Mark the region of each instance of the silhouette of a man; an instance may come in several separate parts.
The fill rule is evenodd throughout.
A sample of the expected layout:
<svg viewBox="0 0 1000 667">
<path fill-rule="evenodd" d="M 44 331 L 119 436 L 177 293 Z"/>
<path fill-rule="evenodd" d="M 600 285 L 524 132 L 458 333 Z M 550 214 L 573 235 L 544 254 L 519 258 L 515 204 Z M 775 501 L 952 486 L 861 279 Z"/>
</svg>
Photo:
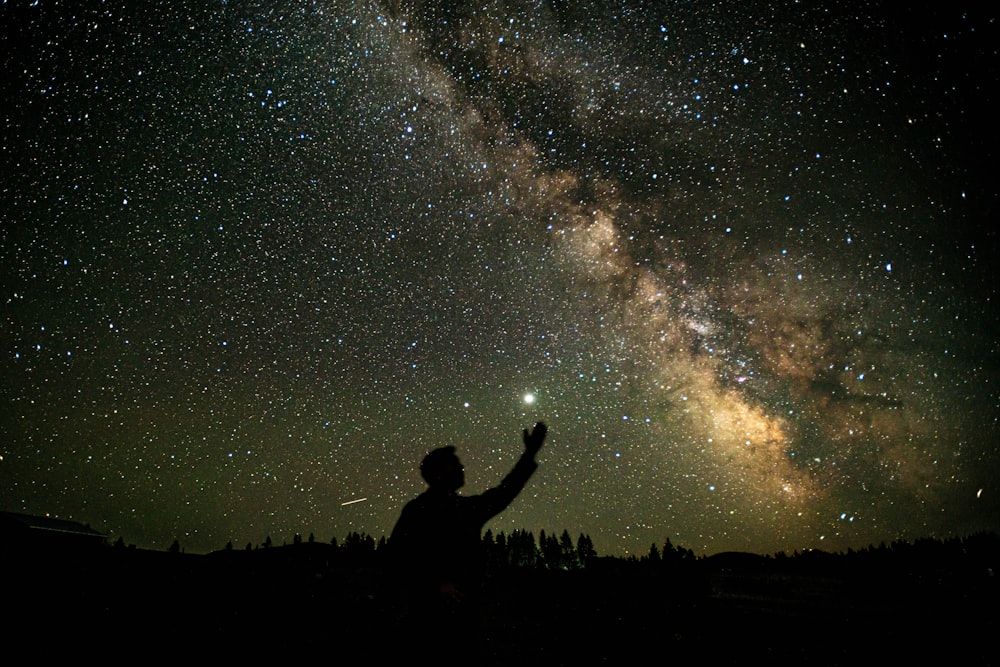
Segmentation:
<svg viewBox="0 0 1000 667">
<path fill-rule="evenodd" d="M 403 577 L 411 605 L 419 605 L 413 611 L 434 616 L 463 609 L 475 593 L 482 575 L 483 558 L 481 532 L 484 525 L 508 506 L 520 492 L 537 467 L 535 456 L 542 446 L 547 432 L 546 426 L 539 422 L 532 429 L 523 431 L 524 452 L 514 467 L 499 485 L 479 495 L 464 496 L 457 493 L 465 484 L 464 469 L 453 446 L 442 447 L 429 452 L 420 465 L 421 474 L 428 485 L 426 491 L 406 504 L 391 534 L 388 544 L 399 575 Z"/>
</svg>

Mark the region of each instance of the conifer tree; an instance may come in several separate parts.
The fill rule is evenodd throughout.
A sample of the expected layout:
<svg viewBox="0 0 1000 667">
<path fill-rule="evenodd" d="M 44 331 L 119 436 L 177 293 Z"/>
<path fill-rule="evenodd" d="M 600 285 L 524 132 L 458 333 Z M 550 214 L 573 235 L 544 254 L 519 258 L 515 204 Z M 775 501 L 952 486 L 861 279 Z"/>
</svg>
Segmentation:
<svg viewBox="0 0 1000 667">
<path fill-rule="evenodd" d="M 582 567 L 587 567 L 597 555 L 591 539 L 588 535 L 581 533 L 578 538 L 577 543 L 577 554 L 578 560 Z"/>
<path fill-rule="evenodd" d="M 573 570 L 579 569 L 580 565 L 576 549 L 568 531 L 565 528 L 559 539 L 561 568 Z"/>
</svg>

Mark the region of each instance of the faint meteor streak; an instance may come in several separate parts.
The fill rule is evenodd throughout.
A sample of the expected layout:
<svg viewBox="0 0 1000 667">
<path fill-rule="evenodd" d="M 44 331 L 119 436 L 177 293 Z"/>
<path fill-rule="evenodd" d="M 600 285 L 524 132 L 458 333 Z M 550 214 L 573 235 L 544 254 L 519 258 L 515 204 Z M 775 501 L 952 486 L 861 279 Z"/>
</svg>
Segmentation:
<svg viewBox="0 0 1000 667">
<path fill-rule="evenodd" d="M 357 499 L 351 500 L 341 503 L 341 506 L 345 506 L 354 504 L 362 502 L 367 500 L 367 497 L 363 497 Z"/>
</svg>

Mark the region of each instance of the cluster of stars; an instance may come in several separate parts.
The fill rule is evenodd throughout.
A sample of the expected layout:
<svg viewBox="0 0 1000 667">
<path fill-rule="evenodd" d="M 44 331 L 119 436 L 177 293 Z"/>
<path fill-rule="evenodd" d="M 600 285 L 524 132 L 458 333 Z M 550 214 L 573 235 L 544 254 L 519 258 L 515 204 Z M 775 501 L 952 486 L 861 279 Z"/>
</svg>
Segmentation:
<svg viewBox="0 0 1000 667">
<path fill-rule="evenodd" d="M 996 528 L 997 412 L 995 292 L 989 269 L 997 244 L 988 223 L 997 195 L 985 168 L 994 154 L 983 112 L 997 81 L 993 19 L 942 7 L 899 20 L 888 8 L 779 5 L 763 16 L 737 3 L 588 8 L 555 4 L 299 3 L 259 13 L 230 2 L 183 10 L 154 1 L 141 14 L 97 4 L 74 9 L 44 1 L 3 5 L 5 70 L 4 155 L 2 243 L 5 365 L 0 433 L 1 509 L 73 517 L 145 545 L 165 548 L 176 538 L 195 551 L 292 534 L 388 533 L 403 502 L 423 488 L 415 467 L 426 450 L 447 443 L 461 448 L 472 492 L 495 483 L 519 453 L 521 429 L 542 418 L 551 428 L 538 476 L 494 528 L 587 532 L 601 553 L 642 552 L 665 538 L 698 552 L 858 547 L 888 539 Z"/>
</svg>

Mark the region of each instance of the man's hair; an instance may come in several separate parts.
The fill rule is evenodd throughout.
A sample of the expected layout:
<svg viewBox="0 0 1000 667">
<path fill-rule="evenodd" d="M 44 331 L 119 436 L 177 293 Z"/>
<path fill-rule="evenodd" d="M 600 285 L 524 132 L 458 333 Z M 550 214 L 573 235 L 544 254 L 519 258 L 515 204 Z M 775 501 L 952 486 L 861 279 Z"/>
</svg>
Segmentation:
<svg viewBox="0 0 1000 667">
<path fill-rule="evenodd" d="M 420 472 L 425 481 L 429 483 L 436 481 L 437 474 L 441 469 L 443 464 L 458 457 L 455 453 L 456 449 L 454 446 L 445 446 L 433 450 L 425 456 L 420 465 Z"/>
</svg>

